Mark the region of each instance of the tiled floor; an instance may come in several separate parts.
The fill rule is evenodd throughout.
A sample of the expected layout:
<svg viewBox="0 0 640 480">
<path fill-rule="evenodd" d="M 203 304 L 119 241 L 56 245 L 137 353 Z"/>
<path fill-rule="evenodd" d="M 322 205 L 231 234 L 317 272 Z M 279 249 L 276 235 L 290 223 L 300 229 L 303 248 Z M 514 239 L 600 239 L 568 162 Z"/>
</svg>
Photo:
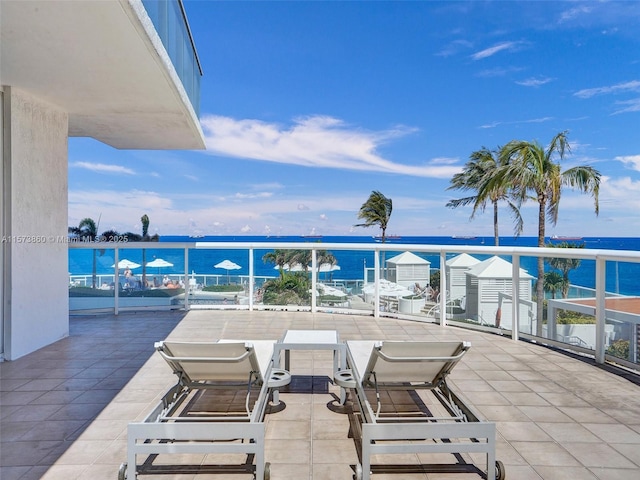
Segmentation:
<svg viewBox="0 0 640 480">
<path fill-rule="evenodd" d="M 126 460 L 126 429 L 128 422 L 141 419 L 175 379 L 164 361 L 152 353 L 154 340 L 278 339 L 286 329 L 336 329 L 343 340 L 360 339 L 469 340 L 473 347 L 454 370 L 450 382 L 486 419 L 497 422 L 498 438 L 497 457 L 505 463 L 509 480 L 548 479 L 599 479 L 604 480 L 640 478 L 640 387 L 601 368 L 542 347 L 497 336 L 429 324 L 353 315 L 313 314 L 302 312 L 192 311 L 183 318 L 182 311 L 71 318 L 71 337 L 18 360 L 0 364 L 0 463 L 0 479 L 116 479 L 119 465 Z M 271 462 L 272 479 L 351 479 L 357 458 L 354 440 L 349 437 L 349 409 L 336 405 L 336 389 L 329 381 L 332 370 L 331 352 L 294 352 L 291 363 L 294 380 L 288 392 L 280 393 L 286 409 L 267 416 L 266 460 Z M 410 473 L 395 474 L 375 474 L 372 480 L 446 480 L 481 478 L 475 474 Z M 142 475 L 138 478 L 213 479 L 249 479 L 252 475 L 182 475 Z M 432 460 L 420 454 L 375 459 L 378 463 L 415 464 Z M 176 459 L 188 463 L 211 462 L 211 458 L 194 456 Z M 482 467 L 483 457 L 470 458 Z"/>
</svg>

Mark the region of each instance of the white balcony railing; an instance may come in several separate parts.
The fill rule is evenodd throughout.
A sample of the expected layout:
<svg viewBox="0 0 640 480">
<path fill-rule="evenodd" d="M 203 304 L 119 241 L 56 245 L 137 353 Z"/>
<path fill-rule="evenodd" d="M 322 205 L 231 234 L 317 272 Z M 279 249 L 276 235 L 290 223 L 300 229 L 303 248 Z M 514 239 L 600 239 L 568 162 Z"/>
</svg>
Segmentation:
<svg viewBox="0 0 640 480">
<path fill-rule="evenodd" d="M 640 251 L 520 247 L 362 243 L 190 242 L 183 243 L 163 242 L 111 243 L 72 242 L 70 246 L 70 287 L 93 287 L 89 288 L 70 288 L 70 310 L 118 310 L 148 308 L 283 309 L 361 313 L 460 326 L 508 335 L 514 340 L 526 339 L 591 354 L 599 364 L 609 359 L 637 369 L 640 315 L 633 304 L 640 296 L 631 282 L 631 290 L 621 294 L 613 290 L 620 284 L 619 272 L 635 277 L 640 271 Z M 311 289 L 308 300 L 294 305 L 265 303 L 260 296 L 263 283 L 280 275 L 272 266 L 265 267 L 262 256 L 276 249 L 310 251 L 312 260 L 308 269 Z M 547 318 L 537 319 L 535 292 L 536 261 L 539 257 L 580 259 L 581 284 L 572 284 L 568 299 L 546 297 Z M 440 270 L 440 284 L 431 286 L 429 297 L 423 289 L 413 297 L 386 292 L 384 276 L 400 278 L 399 272 L 381 264 L 394 253 L 408 251 L 429 259 L 431 271 Z M 464 294 L 450 294 L 460 288 L 452 283 L 454 275 L 446 266 L 448 260 L 463 253 L 485 259 L 496 256 L 511 263 L 508 278 L 467 275 Z M 146 267 L 146 282 L 149 287 L 134 293 L 123 285 L 122 270 L 115 267 L 125 257 L 143 263 L 145 252 L 147 262 L 154 256 L 171 257 L 175 266 L 168 270 Z M 337 259 L 344 256 L 368 258 L 350 279 L 342 270 L 340 276 L 317 272 L 319 250 L 332 252 Z M 213 271 L 213 259 L 207 272 L 194 266 L 207 264 L 206 258 L 221 258 L 231 252 L 246 259 L 244 269 L 236 271 Z M 79 271 L 73 260 L 79 250 L 93 251 L 100 269 Z M 575 324 L 563 325 L 556 321 L 557 311 L 575 312 L 583 318 Z M 629 310 L 618 314 L 607 306 L 613 296 L 628 300 Z M 160 297 L 160 280 L 166 275 L 177 283 L 176 291 Z M 208 286 L 233 284 L 236 288 L 221 292 L 206 292 Z M 322 295 L 328 287 L 334 292 L 343 292 L 338 295 Z M 594 318 L 593 322 L 585 322 L 585 316 Z M 96 290 L 104 290 L 98 297 Z"/>
</svg>

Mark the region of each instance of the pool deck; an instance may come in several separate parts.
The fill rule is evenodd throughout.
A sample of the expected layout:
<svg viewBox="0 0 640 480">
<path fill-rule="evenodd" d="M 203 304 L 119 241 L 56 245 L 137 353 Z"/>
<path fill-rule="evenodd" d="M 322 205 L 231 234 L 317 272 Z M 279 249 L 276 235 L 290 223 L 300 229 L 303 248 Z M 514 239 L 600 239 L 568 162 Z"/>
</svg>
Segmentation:
<svg viewBox="0 0 640 480">
<path fill-rule="evenodd" d="M 126 460 L 126 430 L 128 422 L 142 419 L 176 379 L 167 365 L 153 350 L 153 342 L 166 339 L 187 341 L 229 339 L 260 340 L 279 339 L 287 329 L 338 330 L 341 340 L 470 340 L 472 347 L 452 373 L 449 382 L 487 420 L 497 423 L 497 458 L 505 463 L 508 480 L 640 479 L 640 385 L 585 360 L 527 342 L 514 342 L 510 338 L 424 323 L 369 316 L 302 312 L 196 310 L 187 312 L 150 312 L 71 317 L 71 336 L 15 361 L 0 363 L 0 476 L 3 480 L 56 479 L 117 479 L 118 466 Z M 280 395 L 287 408 L 267 416 L 266 460 L 271 463 L 272 480 L 309 479 L 322 480 L 351 479 L 358 459 L 354 440 L 349 437 L 349 417 L 336 403 L 337 389 L 330 381 L 333 365 L 330 351 L 296 351 L 291 354 L 292 385 Z M 420 472 L 400 474 L 376 473 L 371 480 L 448 480 L 482 478 L 475 473 L 453 474 Z M 197 474 L 185 472 L 172 475 L 139 475 L 139 479 L 251 479 L 251 474 Z M 376 459 L 382 463 L 418 465 L 426 460 L 422 455 L 409 454 Z M 185 455 L 174 460 L 192 464 L 208 462 L 204 455 Z M 467 458 L 483 468 L 482 456 Z"/>
</svg>

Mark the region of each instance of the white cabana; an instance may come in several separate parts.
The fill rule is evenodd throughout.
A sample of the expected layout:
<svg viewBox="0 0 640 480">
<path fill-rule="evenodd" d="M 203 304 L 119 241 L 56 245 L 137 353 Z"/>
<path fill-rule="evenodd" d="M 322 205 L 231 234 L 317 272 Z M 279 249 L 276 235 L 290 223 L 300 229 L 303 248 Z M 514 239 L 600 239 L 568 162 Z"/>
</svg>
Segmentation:
<svg viewBox="0 0 640 480">
<path fill-rule="evenodd" d="M 466 296 L 465 300 L 466 318 L 476 319 L 482 323 L 501 326 L 505 328 L 511 328 L 513 318 L 512 309 L 513 265 L 496 255 L 469 268 L 466 272 Z M 534 277 L 521 268 L 520 272 L 519 293 L 520 307 L 519 312 L 521 329 L 528 329 L 530 324 L 534 305 L 531 300 L 532 296 L 532 281 Z"/>
<path fill-rule="evenodd" d="M 403 253 L 386 260 L 387 268 L 387 278 L 392 281 L 402 286 L 413 289 L 416 283 L 423 288 L 429 284 L 430 280 L 430 262 L 427 260 L 409 251 Z"/>
<path fill-rule="evenodd" d="M 466 280 L 467 282 L 466 272 L 473 266 L 481 262 L 479 260 L 465 252 L 446 261 L 446 281 L 448 296 L 449 299 L 458 299 L 464 297 L 466 294 Z"/>
</svg>

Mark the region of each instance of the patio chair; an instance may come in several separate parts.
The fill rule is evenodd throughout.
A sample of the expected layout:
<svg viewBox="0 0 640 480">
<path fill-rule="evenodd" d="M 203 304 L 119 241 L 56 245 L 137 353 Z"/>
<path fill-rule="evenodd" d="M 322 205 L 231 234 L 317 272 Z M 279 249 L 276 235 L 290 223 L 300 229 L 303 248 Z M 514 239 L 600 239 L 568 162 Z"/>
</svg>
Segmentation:
<svg viewBox="0 0 640 480">
<path fill-rule="evenodd" d="M 254 473 L 256 480 L 268 480 L 270 476 L 269 465 L 264 463 L 265 413 L 272 388 L 286 386 L 292 378 L 285 370 L 272 368 L 274 341 L 221 341 L 216 343 L 160 342 L 155 344 L 156 350 L 178 377 L 178 382 L 164 394 L 161 400 L 143 421 L 129 423 L 127 462 L 120 466 L 119 480 L 136 478 L 139 473 Z M 239 466 L 229 465 L 190 465 L 154 465 L 153 461 L 158 454 L 218 454 L 241 453 L 247 455 L 247 461 Z M 148 455 L 143 464 L 137 465 L 137 455 Z"/>
<path fill-rule="evenodd" d="M 495 424 L 483 421 L 447 384 L 447 376 L 470 348 L 469 342 L 371 341 L 347 341 L 348 369 L 336 373 L 334 379 L 338 385 L 356 391 L 352 402 L 360 422 L 355 422 L 360 431 L 355 432 L 354 439 L 359 436 L 361 464 L 356 466 L 356 480 L 368 480 L 373 472 L 406 473 L 413 468 L 420 472 L 474 472 L 490 480 L 505 479 L 504 465 L 495 459 Z M 411 453 L 455 453 L 456 463 L 410 465 L 400 466 L 371 465 L 371 456 L 378 454 L 406 454 Z M 487 460 L 486 472 L 462 460 L 461 453 L 485 453 Z M 371 405 L 375 400 L 376 408 Z"/>
</svg>

